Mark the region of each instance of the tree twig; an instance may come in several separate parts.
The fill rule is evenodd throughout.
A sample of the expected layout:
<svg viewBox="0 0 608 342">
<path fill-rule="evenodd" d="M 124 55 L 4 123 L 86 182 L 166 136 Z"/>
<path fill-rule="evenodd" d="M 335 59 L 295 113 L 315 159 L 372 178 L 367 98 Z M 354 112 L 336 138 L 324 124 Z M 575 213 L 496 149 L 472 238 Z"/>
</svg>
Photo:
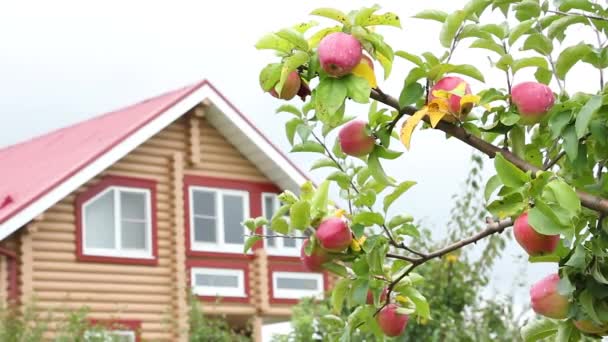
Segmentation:
<svg viewBox="0 0 608 342">
<path fill-rule="evenodd" d="M 552 167 L 565 155 L 565 151 L 562 150 L 554 159 L 550 160 L 547 164 L 543 166 L 543 170 L 548 170 Z"/>
<path fill-rule="evenodd" d="M 436 127 L 436 128 L 480 151 L 493 159 L 497 153 L 501 153 L 507 160 L 523 171 L 530 171 L 533 175 L 541 169 L 521 159 L 510 152 L 506 151 L 471 134 L 463 128 L 441 120 Z M 583 206 L 589 209 L 608 214 L 608 199 L 596 196 L 583 191 L 578 190 L 577 194 Z M 400 108 L 398 101 L 394 98 L 386 94 L 381 95 L 372 90 L 371 97 L 376 100 L 398 110 L 400 114 L 394 119 L 397 121 L 406 115 L 411 115 L 416 112 L 416 108 L 412 106 L 408 106 Z"/>
<path fill-rule="evenodd" d="M 590 19 L 604 21 L 608 21 L 608 18 L 600 17 L 601 16 L 590 15 L 582 13 L 571 13 L 553 10 L 549 10 L 546 12 L 551 13 L 566 16 L 581 16 Z"/>
</svg>

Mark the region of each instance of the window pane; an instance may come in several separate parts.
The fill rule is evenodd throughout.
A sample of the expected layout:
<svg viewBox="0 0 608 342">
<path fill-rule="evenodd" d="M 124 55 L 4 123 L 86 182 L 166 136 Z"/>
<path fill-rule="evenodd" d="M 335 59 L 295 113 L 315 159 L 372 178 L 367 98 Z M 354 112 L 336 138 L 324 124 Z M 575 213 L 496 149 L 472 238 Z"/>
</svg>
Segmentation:
<svg viewBox="0 0 608 342">
<path fill-rule="evenodd" d="M 120 191 L 121 215 L 123 219 L 132 219 L 147 220 L 147 213 L 146 194 L 142 193 L 131 192 L 125 191 Z"/>
<path fill-rule="evenodd" d="M 114 217 L 115 217 L 114 208 L 114 191 L 110 190 L 90 203 L 85 207 L 85 246 L 89 248 L 114 248 L 115 244 Z"/>
<path fill-rule="evenodd" d="M 319 288 L 317 280 L 313 279 L 291 278 L 278 277 L 277 280 L 277 288 L 285 289 L 302 290 L 316 290 Z"/>
<path fill-rule="evenodd" d="M 243 199 L 241 196 L 229 195 L 223 195 L 224 214 L 223 212 L 224 220 L 224 243 L 238 243 L 240 244 L 244 242 L 244 229 L 241 223 L 244 221 L 243 212 L 244 208 Z"/>
<path fill-rule="evenodd" d="M 199 190 L 194 190 L 193 193 L 192 204 L 194 215 L 212 216 L 216 216 L 216 197 L 214 192 Z"/>
<path fill-rule="evenodd" d="M 196 284 L 198 286 L 226 287 L 237 288 L 239 285 L 238 277 L 233 275 L 221 275 L 213 274 L 215 275 L 207 274 L 197 274 L 195 278 Z"/>
<path fill-rule="evenodd" d="M 275 206 L 274 197 L 272 196 L 264 196 L 264 202 L 265 218 L 270 222 L 271 219 L 274 214 L 274 204 Z M 276 246 L 276 239 L 274 238 L 268 238 L 265 240 L 267 246 L 274 247 Z M 266 228 L 266 234 L 269 235 L 275 235 L 275 232 L 273 231 L 269 228 L 270 224 L 268 224 Z"/>
<path fill-rule="evenodd" d="M 295 248 L 296 246 L 296 239 L 290 238 L 283 238 L 283 243 L 285 248 L 286 247 Z"/>
<path fill-rule="evenodd" d="M 201 242 L 217 242 L 216 225 L 216 219 L 195 217 L 194 220 L 194 241 Z"/>
<path fill-rule="evenodd" d="M 122 223 L 121 242 L 122 248 L 133 249 L 141 249 L 145 250 L 147 246 L 146 245 L 146 228 L 147 224 L 143 222 L 139 222 L 125 221 L 123 219 Z"/>
</svg>

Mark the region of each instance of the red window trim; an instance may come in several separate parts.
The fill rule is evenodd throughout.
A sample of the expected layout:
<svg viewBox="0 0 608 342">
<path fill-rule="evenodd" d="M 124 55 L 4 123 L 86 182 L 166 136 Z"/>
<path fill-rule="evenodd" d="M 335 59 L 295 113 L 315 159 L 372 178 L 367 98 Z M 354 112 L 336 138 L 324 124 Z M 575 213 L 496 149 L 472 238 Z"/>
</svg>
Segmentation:
<svg viewBox="0 0 608 342">
<path fill-rule="evenodd" d="M 17 253 L 4 247 L 0 247 L 0 255 L 5 256 L 7 263 L 6 267 L 7 273 L 7 300 L 13 304 L 16 304 L 19 299 L 19 295 L 18 270 L 18 264 Z"/>
<path fill-rule="evenodd" d="M 141 342 L 141 330 L 142 320 L 134 320 L 112 319 L 93 319 L 92 317 L 89 321 L 89 326 L 100 326 L 106 329 L 111 330 L 127 330 L 135 332 L 136 342 Z"/>
<path fill-rule="evenodd" d="M 111 263 L 141 265 L 150 265 L 154 266 L 158 264 L 157 218 L 156 181 L 147 179 L 110 175 L 103 178 L 97 183 L 78 195 L 75 201 L 76 223 L 76 256 L 78 261 L 89 262 Z M 113 186 L 117 186 L 144 189 L 150 190 L 151 198 L 150 197 L 151 205 L 151 225 L 152 259 L 142 258 L 119 257 L 105 256 L 97 256 L 84 254 L 84 250 L 82 232 L 83 227 L 82 220 L 83 215 L 82 208 L 87 201 L 106 189 Z"/>
<path fill-rule="evenodd" d="M 189 288 L 193 288 L 191 272 L 192 268 L 202 267 L 207 268 L 230 269 L 243 270 L 244 274 L 244 279 L 245 297 L 221 297 L 219 302 L 238 303 L 251 303 L 250 275 L 249 272 L 249 264 L 246 262 L 230 262 L 210 260 L 187 260 L 186 263 Z M 207 296 L 195 295 L 200 300 L 210 302 L 215 302 L 219 299 L 215 296 Z"/>
<path fill-rule="evenodd" d="M 262 215 L 262 193 L 267 192 L 272 192 L 277 193 L 281 191 L 277 186 L 271 183 L 246 181 L 245 180 L 227 179 L 202 176 L 189 175 L 185 175 L 183 183 L 184 202 L 186 245 L 186 254 L 189 256 L 206 257 L 210 256 L 223 258 L 227 257 L 235 259 L 253 259 L 255 255 L 248 255 L 241 253 L 223 253 L 192 250 L 190 239 L 191 235 L 190 218 L 190 203 L 189 188 L 192 186 L 198 186 L 224 189 L 245 191 L 249 193 L 249 210 L 251 217 L 258 217 Z M 253 251 L 263 247 L 263 242 L 259 240 L 253 247 Z M 263 233 L 260 226 L 256 232 L 259 234 Z"/>
<path fill-rule="evenodd" d="M 274 295 L 273 278 L 273 274 L 275 271 L 280 272 L 291 272 L 308 274 L 313 273 L 322 273 L 323 277 L 323 283 L 324 291 L 329 291 L 329 277 L 327 272 L 311 272 L 305 269 L 301 263 L 282 263 L 284 264 L 268 263 L 268 277 L 269 299 L 269 303 L 274 304 L 296 304 L 300 301 L 298 299 L 284 298 L 275 298 Z"/>
</svg>

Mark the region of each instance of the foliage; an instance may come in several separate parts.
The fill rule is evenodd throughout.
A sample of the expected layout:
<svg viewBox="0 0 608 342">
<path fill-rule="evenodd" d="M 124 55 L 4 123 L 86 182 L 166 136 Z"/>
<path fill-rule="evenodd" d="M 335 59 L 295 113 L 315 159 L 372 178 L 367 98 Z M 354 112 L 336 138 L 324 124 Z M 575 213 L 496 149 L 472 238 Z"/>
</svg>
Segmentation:
<svg viewBox="0 0 608 342">
<path fill-rule="evenodd" d="M 232 330 L 225 319 L 226 318 L 211 318 L 208 316 L 204 315 L 200 302 L 194 295 L 190 295 L 189 300 L 189 322 L 190 326 L 189 341 L 194 342 L 200 342 L 204 341 L 215 342 L 244 342 L 251 341 L 251 339 L 245 335 L 241 334 Z"/>
<path fill-rule="evenodd" d="M 320 243 L 313 232 L 320 222 L 328 216 L 345 216 L 356 239 L 351 247 L 332 256 L 333 260 L 323 266 L 341 277 L 331 297 L 332 309 L 338 312 L 344 307 L 356 308 L 346 319 L 336 318 L 335 325 L 343 327 L 342 342 L 358 331 L 374 334 L 376 340 L 384 337 L 374 319 L 377 309 L 399 298 L 409 299 L 400 303 L 399 312 L 423 322 L 432 316 L 422 276 L 416 269 L 431 260 L 453 253 L 465 246 L 503 231 L 522 213 L 528 212 L 530 224 L 537 233 L 561 236 L 559 247 L 550 255 L 530 256 L 530 262 L 558 262 L 561 280 L 559 291 L 573 303 L 567 319 L 532 326 L 522 330 L 525 339 L 531 341 L 537 336 L 555 334 L 560 341 L 575 341 L 582 335 L 572 325 L 573 320 L 586 319 L 599 324 L 608 322 L 608 265 L 608 220 L 602 220 L 608 212 L 608 175 L 604 167 L 608 158 L 608 98 L 604 85 L 604 68 L 608 67 L 608 10 L 605 5 L 588 0 L 470 0 L 464 8 L 449 13 L 431 9 L 415 15 L 418 19 L 440 22 L 439 51 L 419 54 L 394 50 L 384 39 L 379 26 L 401 27 L 399 16 L 391 12 L 378 14 L 379 6 L 348 12 L 327 8 L 316 9 L 311 14 L 334 22 L 317 30 L 318 22 L 306 22 L 265 35 L 255 47 L 274 50 L 279 60 L 266 66 L 260 74 L 260 84 L 265 91 L 280 91 L 290 73 L 296 70 L 312 93 L 301 108 L 288 103 L 277 110 L 292 117 L 284 127 L 293 152 L 315 153 L 321 157 L 312 168 L 330 168 L 334 171 L 317 190 L 311 183 L 303 184 L 299 194 L 285 193 L 281 199 L 283 206 L 270 222 L 272 228 L 286 235 L 295 229 L 306 231 L 312 236 L 305 252 L 308 256 Z M 392 208 L 415 182 L 387 174 L 383 166 L 384 159 L 399 159 L 403 153 L 392 148 L 393 139 L 400 139 L 408 149 L 417 122 L 423 121 L 494 159 L 496 175 L 489 180 L 483 193 L 486 209 L 494 215 L 485 228 L 442 248 L 427 252 L 416 252 L 410 246 L 419 243 L 421 233 L 410 215 Z M 390 76 L 396 56 L 412 66 L 403 83 L 398 99 L 381 90 L 371 67 L 355 68 L 352 73 L 340 78 L 330 77 L 320 64 L 316 47 L 325 36 L 338 30 L 350 34 L 360 41 L 365 53 L 382 66 L 385 80 Z M 451 63 L 452 57 L 463 44 L 487 56 L 491 67 L 506 75 L 504 85 L 483 84 L 483 90 L 468 95 L 464 83 L 453 89 L 439 89 L 429 93 L 433 85 L 447 75 L 456 74 L 485 83 L 483 75 L 474 65 Z M 370 105 L 365 133 L 376 141 L 373 152 L 354 159 L 346 155 L 332 131 L 353 119 L 346 112 L 347 101 Z M 547 103 L 548 112 L 531 118 L 529 113 L 519 108 L 511 93 L 515 77 L 525 77 L 524 69 L 532 70 L 537 82 L 551 85 L 557 93 L 555 104 Z M 592 93 L 569 93 L 567 83 L 569 71 L 582 64 L 594 73 L 588 76 L 597 79 L 598 89 Z M 365 295 L 370 289 L 377 299 L 383 287 L 389 287 L 389 300 L 375 305 L 365 305 Z M 564 45 L 569 28 L 575 28 L 595 39 Z M 348 204 L 348 212 L 336 209 L 327 194 L 330 187 L 338 188 L 342 201 Z M 262 218 L 248 220 L 245 225 L 253 231 L 268 222 Z M 489 12 L 502 13 L 505 21 L 487 20 Z M 247 248 L 262 237 L 254 235 L 247 243 Z M 456 110 L 452 104 L 454 95 L 460 102 Z M 476 267 L 490 267 L 483 259 Z M 288 211 L 291 218 L 289 223 L 282 217 Z M 394 130 L 402 122 L 401 135 Z"/>
</svg>

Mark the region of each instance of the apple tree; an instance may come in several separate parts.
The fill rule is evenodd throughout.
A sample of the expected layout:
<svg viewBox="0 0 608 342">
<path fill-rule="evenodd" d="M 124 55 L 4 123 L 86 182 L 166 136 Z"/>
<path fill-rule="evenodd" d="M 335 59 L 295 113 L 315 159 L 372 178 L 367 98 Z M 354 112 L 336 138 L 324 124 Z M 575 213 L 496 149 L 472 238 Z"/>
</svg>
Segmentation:
<svg viewBox="0 0 608 342">
<path fill-rule="evenodd" d="M 394 50 L 381 33 L 385 26 L 401 27 L 399 16 L 374 6 L 348 12 L 324 7 L 310 13 L 324 23 L 308 21 L 264 35 L 255 47 L 276 52 L 276 58 L 261 70 L 259 81 L 262 89 L 278 99 L 289 100 L 299 95 L 304 105 L 283 104 L 276 111 L 291 116 L 284 127 L 293 152 L 316 153 L 319 157 L 311 169 L 328 168 L 335 170 L 321 184 L 303 183 L 298 195 L 287 191 L 280 195 L 281 207 L 272 218 L 250 218 L 243 223 L 253 232 L 246 242 L 246 250 L 268 236 L 305 236 L 301 262 L 311 271 L 328 270 L 340 277 L 333 289 L 331 303 L 337 313 L 346 305 L 354 309 L 346 320 L 329 314 L 326 319 L 344 330 L 342 335 L 332 339 L 348 342 L 355 329 L 376 335 L 377 339 L 402 335 L 407 325 L 429 319 L 431 309 L 420 285 L 425 279 L 415 270 L 421 265 L 451 254 L 466 246 L 513 227 L 514 238 L 530 256 L 529 262 L 553 262 L 559 264 L 559 273 L 549 274 L 530 289 L 531 307 L 542 318 L 520 329 L 524 340 L 533 341 L 554 335 L 558 341 L 575 341 L 583 337 L 608 335 L 608 219 L 608 173 L 604 170 L 608 159 L 608 96 L 604 87 L 604 70 L 608 65 L 608 8 L 591 0 L 471 0 L 462 9 L 449 13 L 439 10 L 426 10 L 413 17 L 442 25 L 436 51 L 419 54 Z M 435 129 L 493 159 L 496 174 L 488 180 L 484 190 L 488 215 L 482 229 L 435 250 L 416 250 L 411 242 L 420 232 L 409 213 L 389 214 L 390 207 L 417 183 L 386 173 L 382 162 L 404 157 L 394 146 L 399 142 L 409 149 L 413 132 L 420 126 Z M 486 85 L 483 73 L 475 65 L 451 63 L 454 52 L 465 46 L 487 55 L 492 67 L 504 74 L 504 82 Z M 593 93 L 568 92 L 568 72 L 577 64 L 584 64 L 590 72 L 586 78 L 598 85 Z M 392 93 L 380 87 L 379 76 L 403 78 L 403 87 Z M 356 118 L 345 110 L 348 102 L 370 105 L 366 120 Z M 593 39 L 583 39 L 572 45 L 566 37 L 569 28 L 588 31 Z M 406 75 L 392 75 L 392 63 L 407 63 L 412 67 Z M 339 190 L 343 209 L 330 199 L 329 187 Z M 483 83 L 483 89 L 473 89 L 468 83 L 473 78 Z M 488 21 L 486 17 L 501 13 L 503 22 Z M 272 235 L 262 233 L 261 226 L 270 227 Z M 527 80 L 521 70 L 534 70 Z"/>
</svg>

